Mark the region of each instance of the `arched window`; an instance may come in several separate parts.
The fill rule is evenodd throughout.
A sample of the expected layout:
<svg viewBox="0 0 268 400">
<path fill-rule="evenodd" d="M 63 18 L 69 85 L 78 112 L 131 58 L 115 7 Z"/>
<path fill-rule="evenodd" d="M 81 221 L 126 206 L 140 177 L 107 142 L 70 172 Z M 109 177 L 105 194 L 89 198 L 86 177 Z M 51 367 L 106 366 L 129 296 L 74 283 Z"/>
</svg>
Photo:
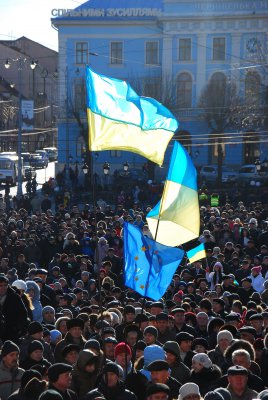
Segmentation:
<svg viewBox="0 0 268 400">
<path fill-rule="evenodd" d="M 259 104 L 260 102 L 260 86 L 261 82 L 260 75 L 256 72 L 248 72 L 245 79 L 245 97 L 246 101 L 252 104 Z"/>
<path fill-rule="evenodd" d="M 178 76 L 177 81 L 177 105 L 180 107 L 184 108 L 191 107 L 192 105 L 192 78 L 190 74 L 188 73 L 182 73 Z"/>
</svg>

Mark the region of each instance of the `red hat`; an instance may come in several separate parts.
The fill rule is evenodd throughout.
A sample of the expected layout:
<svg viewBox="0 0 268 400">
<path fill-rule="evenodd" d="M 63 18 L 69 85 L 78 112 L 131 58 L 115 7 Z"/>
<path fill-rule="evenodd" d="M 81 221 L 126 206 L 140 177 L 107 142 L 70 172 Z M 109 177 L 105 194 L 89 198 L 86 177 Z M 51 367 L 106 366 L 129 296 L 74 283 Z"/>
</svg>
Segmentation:
<svg viewBox="0 0 268 400">
<path fill-rule="evenodd" d="M 121 342 L 117 344 L 114 351 L 115 353 L 115 357 L 117 357 L 117 355 L 122 353 L 126 353 L 130 355 L 132 358 L 132 351 L 129 345 L 123 342 Z"/>
<path fill-rule="evenodd" d="M 259 274 L 259 272 L 260 274 L 262 270 L 262 266 L 261 265 L 253 267 L 251 271 L 253 272 L 253 271 Z"/>
</svg>

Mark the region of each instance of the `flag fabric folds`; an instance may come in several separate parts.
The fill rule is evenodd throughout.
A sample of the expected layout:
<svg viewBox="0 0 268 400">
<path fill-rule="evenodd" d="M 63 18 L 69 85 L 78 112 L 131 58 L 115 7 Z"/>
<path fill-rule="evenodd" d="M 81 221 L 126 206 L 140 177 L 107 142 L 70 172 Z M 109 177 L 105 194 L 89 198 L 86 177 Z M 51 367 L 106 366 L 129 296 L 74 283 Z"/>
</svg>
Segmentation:
<svg viewBox="0 0 268 400">
<path fill-rule="evenodd" d="M 186 253 L 190 263 L 192 263 L 195 261 L 199 260 L 203 258 L 206 258 L 206 253 L 205 248 L 203 243 L 192 249 L 187 252 Z"/>
<path fill-rule="evenodd" d="M 196 170 L 186 149 L 175 141 L 173 149 L 168 173 L 161 200 L 147 215 L 147 221 L 151 232 L 156 241 L 167 246 L 177 246 L 199 237 L 200 221 L 199 204 L 198 200 L 197 183 L 197 175 Z"/>
<path fill-rule="evenodd" d="M 87 66 L 86 71 L 87 105 L 87 112 L 89 128 L 89 149 L 93 151 L 112 150 L 123 150 L 133 152 L 145 157 L 158 164 L 162 165 L 166 148 L 175 131 L 178 127 L 178 122 L 169 110 L 153 98 L 139 97 L 127 82 L 98 74 Z"/>
<path fill-rule="evenodd" d="M 151 298 L 154 300 L 159 300 L 166 291 L 184 255 L 184 251 L 178 248 L 172 248 L 164 246 L 145 236 L 142 233 L 138 228 L 133 225 L 126 222 L 124 225 L 124 247 L 125 269 L 125 285 L 144 296 Z"/>
</svg>

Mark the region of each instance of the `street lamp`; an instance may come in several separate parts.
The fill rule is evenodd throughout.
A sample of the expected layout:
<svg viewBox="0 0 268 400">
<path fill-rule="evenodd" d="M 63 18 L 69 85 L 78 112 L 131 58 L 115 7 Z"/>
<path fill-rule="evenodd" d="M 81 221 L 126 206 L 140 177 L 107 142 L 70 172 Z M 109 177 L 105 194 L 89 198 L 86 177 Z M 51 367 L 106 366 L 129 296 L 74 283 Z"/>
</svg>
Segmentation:
<svg viewBox="0 0 268 400">
<path fill-rule="evenodd" d="M 5 68 L 8 69 L 11 67 L 11 61 L 18 63 L 18 90 L 19 94 L 18 123 L 18 138 L 17 142 L 18 162 L 18 178 L 17 195 L 20 199 L 23 193 L 22 190 L 22 155 L 21 157 L 22 149 L 22 74 L 23 66 L 28 60 L 27 58 L 19 57 L 19 58 L 12 60 L 7 59 L 5 63 Z"/>
<path fill-rule="evenodd" d="M 82 170 L 85 176 L 88 172 L 89 170 L 89 169 L 88 165 L 85 163 L 84 163 L 82 167 Z"/>
<path fill-rule="evenodd" d="M 106 161 L 103 166 L 103 169 L 104 175 L 108 175 L 110 171 L 110 164 Z"/>
<path fill-rule="evenodd" d="M 257 172 L 258 174 L 261 170 L 261 164 L 259 159 L 258 158 L 255 162 L 256 173 Z"/>
<path fill-rule="evenodd" d="M 123 168 L 126 173 L 129 169 L 129 165 L 128 162 L 126 162 L 123 164 Z"/>
</svg>

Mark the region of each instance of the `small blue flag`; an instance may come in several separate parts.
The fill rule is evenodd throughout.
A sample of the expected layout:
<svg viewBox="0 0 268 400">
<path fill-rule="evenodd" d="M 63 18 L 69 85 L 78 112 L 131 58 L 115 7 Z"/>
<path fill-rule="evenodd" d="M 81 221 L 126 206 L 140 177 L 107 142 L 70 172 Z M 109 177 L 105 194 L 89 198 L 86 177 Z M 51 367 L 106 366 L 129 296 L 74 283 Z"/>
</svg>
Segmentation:
<svg viewBox="0 0 268 400">
<path fill-rule="evenodd" d="M 126 222 L 124 225 L 124 246 L 125 268 L 125 285 L 131 288 L 142 295 L 153 299 L 154 300 L 158 300 L 163 296 L 171 282 L 172 278 L 178 267 L 184 255 L 184 251 L 180 249 L 166 246 L 158 243 L 142 234 L 140 230 L 133 225 Z"/>
</svg>

